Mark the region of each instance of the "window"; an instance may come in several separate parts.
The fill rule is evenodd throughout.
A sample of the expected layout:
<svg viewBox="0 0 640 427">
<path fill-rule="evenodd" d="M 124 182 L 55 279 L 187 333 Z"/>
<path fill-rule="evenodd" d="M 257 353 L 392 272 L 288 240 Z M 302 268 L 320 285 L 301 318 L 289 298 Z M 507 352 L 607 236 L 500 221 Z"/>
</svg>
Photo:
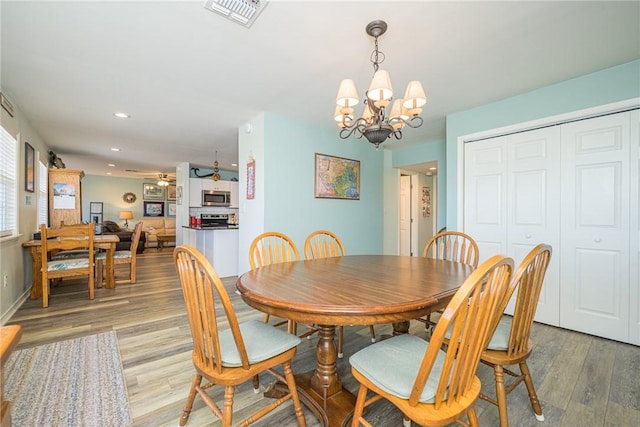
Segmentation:
<svg viewBox="0 0 640 427">
<path fill-rule="evenodd" d="M 17 178 L 17 140 L 8 132 L 4 128 L 0 127 L 0 238 L 17 234 L 17 187 L 18 183 Z"/>
<path fill-rule="evenodd" d="M 38 209 L 38 220 L 37 225 L 39 230 L 40 224 L 44 224 L 48 227 L 48 172 L 47 165 L 39 161 L 38 190 L 37 211 Z"/>
</svg>

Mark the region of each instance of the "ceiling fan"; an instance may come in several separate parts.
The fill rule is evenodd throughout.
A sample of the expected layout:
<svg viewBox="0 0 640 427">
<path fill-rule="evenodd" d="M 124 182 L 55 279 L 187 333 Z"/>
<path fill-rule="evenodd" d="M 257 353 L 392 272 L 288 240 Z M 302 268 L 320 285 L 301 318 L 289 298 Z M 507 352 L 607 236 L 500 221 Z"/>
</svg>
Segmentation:
<svg viewBox="0 0 640 427">
<path fill-rule="evenodd" d="M 153 181 L 157 183 L 157 185 L 162 186 L 168 186 L 175 183 L 175 179 L 173 174 L 170 174 L 162 172 L 160 173 L 153 174 L 153 176 L 149 176 L 144 178 L 145 181 Z"/>
</svg>

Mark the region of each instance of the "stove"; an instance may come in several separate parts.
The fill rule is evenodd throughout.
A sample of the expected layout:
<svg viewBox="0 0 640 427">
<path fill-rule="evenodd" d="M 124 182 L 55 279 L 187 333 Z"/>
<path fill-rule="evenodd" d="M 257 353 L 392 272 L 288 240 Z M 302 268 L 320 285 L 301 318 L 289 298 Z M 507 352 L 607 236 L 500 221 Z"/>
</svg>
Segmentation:
<svg viewBox="0 0 640 427">
<path fill-rule="evenodd" d="M 201 228 L 228 228 L 228 214 L 206 214 L 202 213 L 201 216 Z"/>
</svg>

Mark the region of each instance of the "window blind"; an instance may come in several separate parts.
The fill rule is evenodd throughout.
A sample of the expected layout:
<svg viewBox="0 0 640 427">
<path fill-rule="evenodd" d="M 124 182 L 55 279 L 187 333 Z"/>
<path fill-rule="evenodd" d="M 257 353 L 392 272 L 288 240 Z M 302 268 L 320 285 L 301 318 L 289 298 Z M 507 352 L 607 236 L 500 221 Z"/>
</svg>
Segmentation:
<svg viewBox="0 0 640 427">
<path fill-rule="evenodd" d="M 38 225 L 38 231 L 41 224 L 48 226 L 48 172 L 47 165 L 39 161 L 38 198 L 37 202 L 38 218 L 37 227 Z"/>
<path fill-rule="evenodd" d="M 0 127 L 0 238 L 17 234 L 17 187 L 18 183 L 17 178 L 17 141 L 4 127 Z"/>
</svg>

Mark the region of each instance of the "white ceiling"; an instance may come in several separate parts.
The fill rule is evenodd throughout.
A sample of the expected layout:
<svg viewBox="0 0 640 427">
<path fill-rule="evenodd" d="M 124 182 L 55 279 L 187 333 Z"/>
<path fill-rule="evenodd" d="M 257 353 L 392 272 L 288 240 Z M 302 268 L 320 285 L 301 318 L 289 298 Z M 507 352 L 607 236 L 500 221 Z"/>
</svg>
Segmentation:
<svg viewBox="0 0 640 427">
<path fill-rule="evenodd" d="M 40 2 L 3 0 L 1 6 L 1 83 L 3 92 L 20 108 L 42 139 L 62 158 L 68 168 L 83 169 L 88 175 L 112 172 L 114 176 L 136 176 L 123 171 L 129 169 L 152 173 L 173 171 L 180 161 L 210 168 L 217 152 L 222 169 L 236 170 L 238 128 L 264 110 L 321 126 L 335 127 L 332 116 L 339 80 L 353 77 L 361 94 L 367 88 L 373 71 L 369 60 L 374 42 L 364 31 L 370 21 L 383 18 L 390 28 L 378 41 L 397 93 L 403 91 L 408 80 L 421 80 L 429 99 L 423 113 L 425 124 L 419 129 L 406 131 L 404 141 L 394 146 L 444 139 L 446 115 L 640 58 L 640 3 L 603 1 L 404 2 L 271 1 L 249 30 L 204 8 L 204 1 L 142 1 Z M 131 119 L 117 119 L 111 114 L 121 110 L 131 115 Z M 123 149 L 118 154 L 110 151 L 111 146 Z"/>
</svg>

